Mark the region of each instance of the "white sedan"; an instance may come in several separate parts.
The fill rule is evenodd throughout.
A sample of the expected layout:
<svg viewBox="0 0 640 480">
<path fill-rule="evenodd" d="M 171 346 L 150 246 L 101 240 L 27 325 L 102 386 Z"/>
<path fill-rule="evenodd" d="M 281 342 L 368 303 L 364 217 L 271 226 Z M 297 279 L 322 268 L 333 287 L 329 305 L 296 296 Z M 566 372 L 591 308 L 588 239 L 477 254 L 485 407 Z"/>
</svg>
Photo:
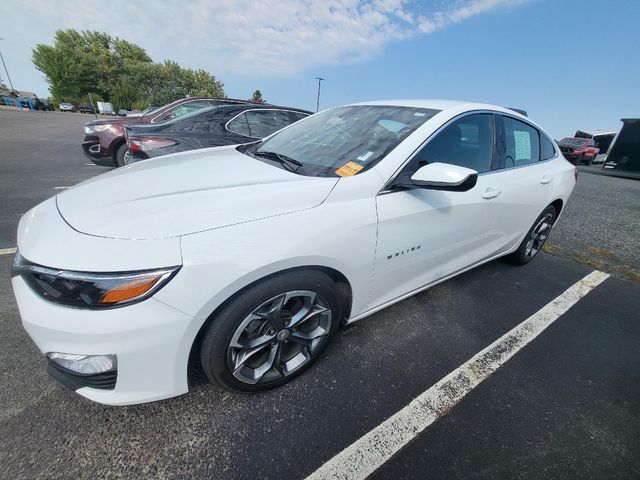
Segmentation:
<svg viewBox="0 0 640 480">
<path fill-rule="evenodd" d="M 299 121 L 257 143 L 192 151 L 142 162 L 93 178 L 38 205 L 21 218 L 12 281 L 25 329 L 46 357 L 51 375 L 91 400 L 116 406 L 162 399 L 188 392 L 188 358 L 198 359 L 210 380 L 232 391 L 257 391 L 281 385 L 298 375 L 318 357 L 340 324 L 353 322 L 471 268 L 505 255 L 514 264 L 525 264 L 537 255 L 565 206 L 576 183 L 576 172 L 539 125 L 511 110 L 485 104 L 424 100 L 405 100 L 356 104 L 328 110 Z"/>
<path fill-rule="evenodd" d="M 73 104 L 69 103 L 64 103 L 64 102 L 59 104 L 59 110 L 62 112 L 73 112 L 75 111 L 75 107 Z"/>
</svg>

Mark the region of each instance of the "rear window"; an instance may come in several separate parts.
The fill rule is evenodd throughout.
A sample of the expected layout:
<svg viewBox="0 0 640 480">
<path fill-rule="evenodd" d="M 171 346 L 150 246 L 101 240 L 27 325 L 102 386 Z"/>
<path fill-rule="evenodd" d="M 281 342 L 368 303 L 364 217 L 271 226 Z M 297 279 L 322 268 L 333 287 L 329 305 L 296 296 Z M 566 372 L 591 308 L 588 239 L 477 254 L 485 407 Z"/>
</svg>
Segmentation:
<svg viewBox="0 0 640 480">
<path fill-rule="evenodd" d="M 265 109 L 263 110 L 249 110 L 240 114 L 231 120 L 227 125 L 227 129 L 236 134 L 252 138 L 263 138 L 293 123 L 289 115 L 289 111 Z"/>
<path fill-rule="evenodd" d="M 540 134 L 540 159 L 545 160 L 549 159 L 555 156 L 556 151 L 552 141 L 544 134 Z"/>
</svg>

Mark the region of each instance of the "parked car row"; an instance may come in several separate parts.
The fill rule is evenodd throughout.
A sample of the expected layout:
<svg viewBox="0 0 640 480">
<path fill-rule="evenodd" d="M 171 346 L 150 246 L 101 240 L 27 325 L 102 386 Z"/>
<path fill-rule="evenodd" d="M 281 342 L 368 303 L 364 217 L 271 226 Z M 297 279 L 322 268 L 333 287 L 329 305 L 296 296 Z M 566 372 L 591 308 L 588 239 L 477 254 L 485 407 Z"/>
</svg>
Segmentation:
<svg viewBox="0 0 640 480">
<path fill-rule="evenodd" d="M 93 120 L 85 124 L 82 148 L 87 158 L 99 165 L 119 167 L 137 161 L 171 153 L 208 147 L 254 142 L 311 114 L 311 112 L 299 109 L 265 104 L 258 104 L 243 100 L 223 98 L 192 97 L 178 100 L 162 107 L 143 111 L 139 114 L 125 117 Z"/>
<path fill-rule="evenodd" d="M 44 101 L 39 98 L 20 98 L 20 107 L 29 109 L 32 108 L 36 110 L 47 111 L 54 111 L 55 109 L 52 103 L 48 101 Z"/>
</svg>

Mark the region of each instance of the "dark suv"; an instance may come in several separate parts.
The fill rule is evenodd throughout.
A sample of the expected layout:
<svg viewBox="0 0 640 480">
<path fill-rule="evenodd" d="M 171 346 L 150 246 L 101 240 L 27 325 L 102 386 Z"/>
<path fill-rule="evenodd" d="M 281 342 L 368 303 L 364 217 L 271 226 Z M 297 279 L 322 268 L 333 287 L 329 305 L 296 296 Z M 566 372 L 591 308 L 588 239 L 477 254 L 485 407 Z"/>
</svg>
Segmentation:
<svg viewBox="0 0 640 480">
<path fill-rule="evenodd" d="M 241 100 L 222 98 L 191 97 L 178 100 L 162 107 L 152 110 L 142 115 L 93 120 L 85 123 L 84 130 L 85 135 L 82 144 L 83 153 L 93 162 L 98 165 L 116 167 L 124 165 L 124 158 L 127 148 L 124 133 L 124 124 L 150 124 L 159 123 L 176 118 L 190 112 L 203 108 L 228 104 L 245 104 L 250 102 Z"/>
<path fill-rule="evenodd" d="M 84 103 L 79 106 L 78 109 L 80 112 L 81 113 L 94 113 L 94 111 L 91 105 L 91 104 Z"/>
</svg>

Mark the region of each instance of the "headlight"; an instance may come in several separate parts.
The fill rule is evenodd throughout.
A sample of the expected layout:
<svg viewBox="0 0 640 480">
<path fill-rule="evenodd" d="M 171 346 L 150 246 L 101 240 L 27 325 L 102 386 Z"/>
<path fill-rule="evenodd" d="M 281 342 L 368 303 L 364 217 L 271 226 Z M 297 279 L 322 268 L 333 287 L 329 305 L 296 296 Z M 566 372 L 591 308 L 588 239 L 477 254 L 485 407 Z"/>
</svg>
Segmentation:
<svg viewBox="0 0 640 480">
<path fill-rule="evenodd" d="M 99 309 L 120 307 L 141 301 L 151 296 L 170 280 L 179 270 L 179 266 L 143 271 L 108 273 L 93 273 L 61 270 L 37 265 L 25 259 L 17 251 L 12 270 L 12 276 L 21 276 L 34 292 L 46 300 L 71 307 Z"/>
<path fill-rule="evenodd" d="M 97 133 L 100 132 L 105 131 L 112 127 L 112 125 L 110 124 L 101 124 L 99 125 L 88 125 L 84 126 L 84 132 L 87 134 Z"/>
</svg>

